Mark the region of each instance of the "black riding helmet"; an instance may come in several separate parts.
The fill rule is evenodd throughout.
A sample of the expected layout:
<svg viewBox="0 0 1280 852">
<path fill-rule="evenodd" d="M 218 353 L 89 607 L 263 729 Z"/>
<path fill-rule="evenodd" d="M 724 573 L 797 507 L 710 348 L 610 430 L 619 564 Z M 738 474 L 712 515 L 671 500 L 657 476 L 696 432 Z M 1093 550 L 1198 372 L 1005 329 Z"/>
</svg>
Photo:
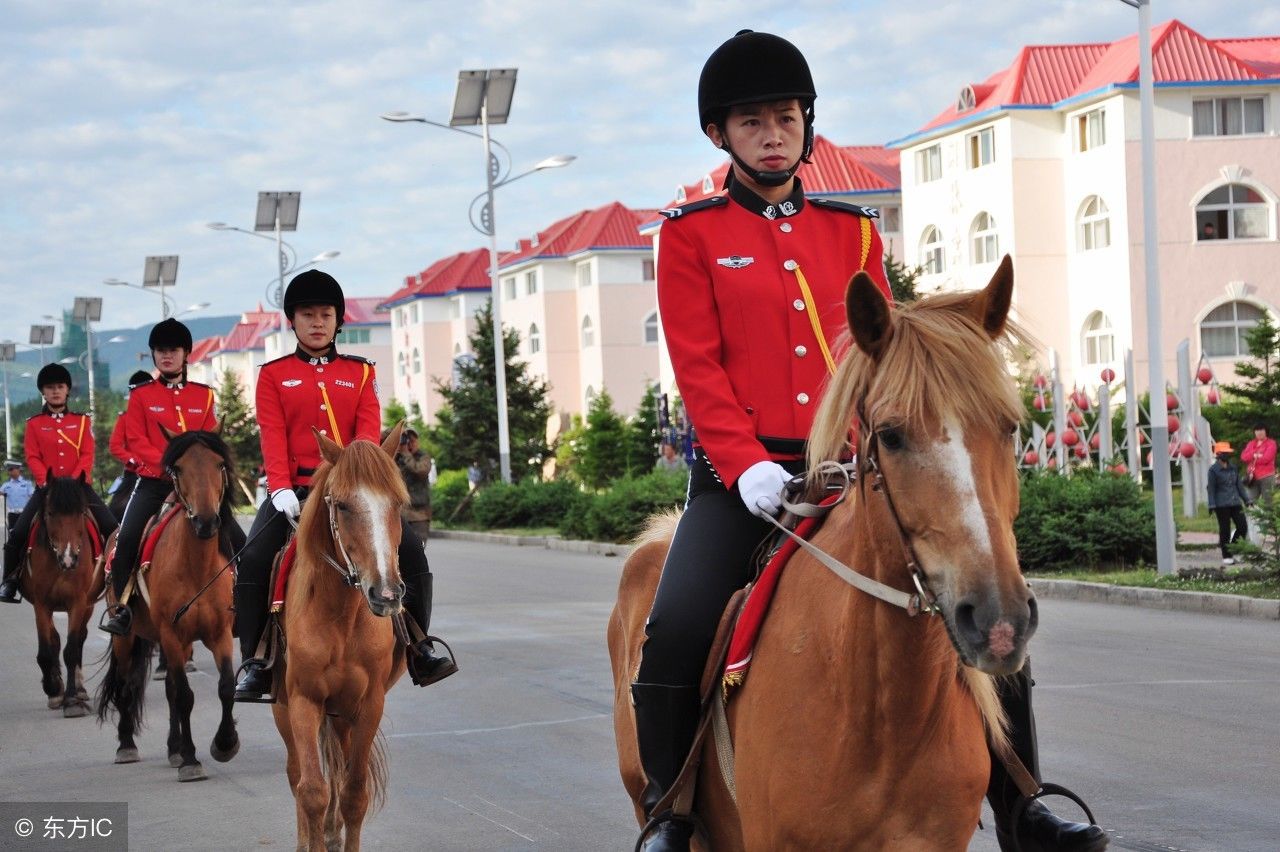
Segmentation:
<svg viewBox="0 0 1280 852">
<path fill-rule="evenodd" d="M 127 387 L 131 390 L 143 384 L 145 384 L 153 380 L 152 374 L 143 370 L 139 370 L 130 376 Z"/>
<path fill-rule="evenodd" d="M 181 322 L 173 318 L 168 318 L 155 325 L 150 333 L 148 343 L 150 350 L 179 348 L 186 350 L 189 354 L 193 348 L 193 339 L 189 328 Z"/>
<path fill-rule="evenodd" d="M 69 389 L 73 386 L 71 375 L 67 368 L 61 364 L 52 363 L 44 366 L 39 370 L 37 377 L 37 389 L 42 391 L 45 386 L 59 383 L 66 384 Z"/>
<path fill-rule="evenodd" d="M 297 308 L 312 305 L 330 305 L 335 308 L 338 329 L 342 328 L 345 311 L 345 299 L 341 286 L 332 276 L 320 270 L 307 270 L 294 277 L 287 287 L 284 295 L 283 306 L 286 317 L 292 322 Z"/>
<path fill-rule="evenodd" d="M 699 80 L 698 102 L 701 131 L 713 123 L 724 132 L 724 123 L 731 107 L 755 103 L 764 103 L 795 98 L 799 100 L 805 119 L 805 136 L 800 160 L 785 171 L 758 171 L 746 165 L 725 143 L 724 147 L 738 166 L 756 182 L 764 186 L 780 186 L 791 178 L 802 162 L 807 163 L 812 152 L 814 136 L 814 103 L 816 92 L 809 66 L 802 53 L 792 44 L 778 35 L 742 30 L 715 50 L 705 63 Z"/>
</svg>

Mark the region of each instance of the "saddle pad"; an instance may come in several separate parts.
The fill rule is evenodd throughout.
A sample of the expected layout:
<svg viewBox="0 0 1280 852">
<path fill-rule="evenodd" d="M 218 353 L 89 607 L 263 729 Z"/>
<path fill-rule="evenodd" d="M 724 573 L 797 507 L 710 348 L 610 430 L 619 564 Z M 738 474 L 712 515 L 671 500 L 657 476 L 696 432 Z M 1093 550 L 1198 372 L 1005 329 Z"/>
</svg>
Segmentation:
<svg viewBox="0 0 1280 852">
<path fill-rule="evenodd" d="M 95 561 L 101 554 L 103 543 L 98 527 L 91 514 L 86 513 L 84 517 L 85 529 L 90 538 L 92 555 Z M 35 548 L 39 533 L 43 526 L 43 522 L 37 517 L 32 522 L 28 536 L 27 547 L 28 553 Z"/>
<path fill-rule="evenodd" d="M 295 561 L 296 553 L 296 537 L 291 537 L 287 545 L 282 552 L 278 560 L 272 587 L 272 601 L 269 612 L 277 613 L 283 610 L 288 577 Z"/>
<path fill-rule="evenodd" d="M 726 695 L 732 689 L 741 685 L 749 668 L 755 642 L 768 611 L 779 579 L 783 569 L 791 556 L 800 547 L 793 538 L 786 537 L 751 588 L 735 626 L 730 641 L 723 678 Z M 803 519 L 794 531 L 797 536 L 807 539 L 818 527 L 824 516 Z M 838 498 L 833 497 L 823 501 L 823 505 L 834 501 Z"/>
<path fill-rule="evenodd" d="M 140 558 L 140 565 L 145 566 L 151 562 L 160 537 L 167 525 L 179 512 L 182 508 L 180 504 L 174 503 L 170 509 L 162 514 L 154 524 L 145 539 Z"/>
</svg>

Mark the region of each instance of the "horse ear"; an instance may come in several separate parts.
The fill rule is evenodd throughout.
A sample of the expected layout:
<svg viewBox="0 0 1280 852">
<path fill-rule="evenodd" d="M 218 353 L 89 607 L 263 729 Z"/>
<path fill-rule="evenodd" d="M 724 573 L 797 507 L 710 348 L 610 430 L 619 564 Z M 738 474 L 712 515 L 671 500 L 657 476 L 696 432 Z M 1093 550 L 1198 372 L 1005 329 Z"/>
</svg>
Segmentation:
<svg viewBox="0 0 1280 852">
<path fill-rule="evenodd" d="M 322 434 L 313 425 L 312 431 L 317 441 L 322 457 L 327 461 L 332 464 L 336 463 L 341 454 L 341 447 L 326 436 Z"/>
<path fill-rule="evenodd" d="M 398 448 L 402 432 L 405 426 L 405 420 L 401 419 L 390 431 L 381 444 L 381 448 L 389 455 L 394 457 Z"/>
<path fill-rule="evenodd" d="M 1011 257 L 1006 253 L 985 289 L 976 294 L 969 304 L 969 311 L 992 339 L 998 338 L 1005 329 L 1011 304 L 1014 275 Z"/>
<path fill-rule="evenodd" d="M 167 440 L 172 440 L 178 433 L 172 431 L 166 428 L 163 424 L 159 424 L 162 431 Z"/>
<path fill-rule="evenodd" d="M 846 310 L 849 327 L 856 345 L 876 363 L 881 359 L 892 337 L 893 329 L 888 302 L 871 277 L 864 271 L 859 271 L 853 277 L 846 293 Z"/>
<path fill-rule="evenodd" d="M 86 475 L 85 471 L 81 471 L 77 478 L 79 482 L 83 485 L 87 482 Z"/>
</svg>

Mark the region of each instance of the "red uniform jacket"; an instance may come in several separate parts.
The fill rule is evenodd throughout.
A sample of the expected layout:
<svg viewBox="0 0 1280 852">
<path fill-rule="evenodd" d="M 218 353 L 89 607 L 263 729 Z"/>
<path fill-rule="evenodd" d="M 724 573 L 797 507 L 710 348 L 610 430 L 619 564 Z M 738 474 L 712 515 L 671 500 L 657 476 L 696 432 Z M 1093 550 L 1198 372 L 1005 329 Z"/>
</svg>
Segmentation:
<svg viewBox="0 0 1280 852">
<path fill-rule="evenodd" d="M 314 358 L 299 350 L 292 354 L 269 362 L 261 366 L 256 389 L 256 411 L 269 492 L 291 487 L 309 485 L 311 476 L 322 460 L 312 427 L 343 446 L 355 439 L 380 440 L 381 417 L 373 363 L 359 357 L 339 354 L 334 349 L 325 357 Z"/>
<path fill-rule="evenodd" d="M 112 456 L 121 461 L 127 471 L 136 471 L 136 463 L 127 448 L 126 435 L 126 412 L 121 412 L 116 421 L 109 442 L 109 448 Z"/>
<path fill-rule="evenodd" d="M 727 488 L 756 462 L 798 458 L 794 453 L 768 452 L 760 439 L 805 440 L 829 371 L 822 343 L 836 359 L 835 340 L 847 327 L 844 297 L 852 275 L 863 268 L 889 297 L 880 237 L 871 221 L 875 211 L 853 205 L 804 199 L 799 183 L 790 200 L 770 206 L 738 184 L 725 195 L 666 211 L 660 237 L 657 289 L 663 327 L 679 390 L 699 442 Z M 815 333 L 815 320 L 823 339 Z"/>
<path fill-rule="evenodd" d="M 86 414 L 67 411 L 59 414 L 48 413 L 47 409 L 27 419 L 24 443 L 27 465 L 31 472 L 34 483 L 39 487 L 46 485 L 50 476 L 78 477 L 82 472 L 91 482 L 95 445 L 90 419 Z"/>
<path fill-rule="evenodd" d="M 161 463 L 168 440 L 161 427 L 173 433 L 215 429 L 217 424 L 214 407 L 214 391 L 209 386 L 195 382 L 179 382 L 171 384 L 161 378 L 132 389 L 130 393 L 125 419 L 125 441 L 129 455 L 135 463 L 139 476 L 157 479 L 165 478 Z"/>
</svg>

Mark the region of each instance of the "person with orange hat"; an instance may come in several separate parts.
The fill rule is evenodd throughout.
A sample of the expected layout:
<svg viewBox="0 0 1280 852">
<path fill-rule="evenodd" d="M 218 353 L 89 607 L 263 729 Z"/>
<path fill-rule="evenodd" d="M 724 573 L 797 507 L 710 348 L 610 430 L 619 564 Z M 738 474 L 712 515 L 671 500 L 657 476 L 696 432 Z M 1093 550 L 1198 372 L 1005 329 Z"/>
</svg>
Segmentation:
<svg viewBox="0 0 1280 852">
<path fill-rule="evenodd" d="M 1213 450 L 1218 461 L 1209 468 L 1207 480 L 1207 500 L 1209 509 L 1217 518 L 1219 530 L 1219 544 L 1222 556 L 1222 564 L 1228 566 L 1236 564 L 1230 549 L 1232 544 L 1248 536 L 1248 523 L 1242 506 L 1252 504 L 1245 489 L 1238 470 L 1231 460 L 1234 450 L 1229 442 L 1221 441 L 1214 444 Z M 1235 526 L 1235 535 L 1230 535 L 1233 522 Z"/>
</svg>

